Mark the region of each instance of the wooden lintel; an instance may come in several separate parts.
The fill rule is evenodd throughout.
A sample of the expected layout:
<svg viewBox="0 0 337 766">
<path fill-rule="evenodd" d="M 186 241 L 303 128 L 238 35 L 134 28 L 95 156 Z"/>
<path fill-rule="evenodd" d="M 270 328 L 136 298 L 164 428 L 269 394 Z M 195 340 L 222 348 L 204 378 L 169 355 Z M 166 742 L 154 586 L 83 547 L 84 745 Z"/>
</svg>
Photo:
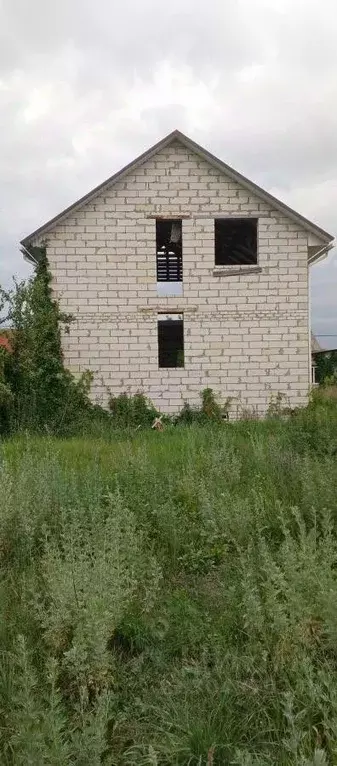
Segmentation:
<svg viewBox="0 0 337 766">
<path fill-rule="evenodd" d="M 177 212 L 176 214 L 169 214 L 161 213 L 147 214 L 145 217 L 149 219 L 164 220 L 176 220 L 187 219 L 191 218 L 191 214 L 181 213 Z"/>
</svg>

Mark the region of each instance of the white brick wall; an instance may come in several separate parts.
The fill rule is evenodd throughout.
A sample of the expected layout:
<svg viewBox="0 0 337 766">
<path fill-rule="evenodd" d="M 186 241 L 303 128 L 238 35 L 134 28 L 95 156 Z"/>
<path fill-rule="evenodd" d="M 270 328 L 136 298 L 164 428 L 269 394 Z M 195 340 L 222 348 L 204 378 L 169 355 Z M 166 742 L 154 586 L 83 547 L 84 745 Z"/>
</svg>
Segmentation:
<svg viewBox="0 0 337 766">
<path fill-rule="evenodd" d="M 94 372 L 93 397 L 104 404 L 110 394 L 143 390 L 160 410 L 170 412 L 178 411 L 185 400 L 196 405 L 201 390 L 210 385 L 222 401 L 233 396 L 232 411 L 236 415 L 244 408 L 254 409 L 263 415 L 273 393 L 281 392 L 287 396 L 291 406 L 306 404 L 310 380 L 309 365 L 307 232 L 231 180 L 176 141 L 54 227 L 48 236 L 48 257 L 53 276 L 53 285 L 62 309 L 75 315 L 76 320 L 63 340 L 65 363 L 74 374 L 89 368 Z M 247 274 L 214 269 L 214 219 L 216 215 L 249 216 L 258 217 L 258 269 Z M 183 220 L 183 297 L 169 298 L 156 296 L 155 218 L 148 217 L 165 214 L 178 216 L 191 214 Z M 185 369 L 158 369 L 157 311 L 178 310 L 184 312 Z"/>
</svg>

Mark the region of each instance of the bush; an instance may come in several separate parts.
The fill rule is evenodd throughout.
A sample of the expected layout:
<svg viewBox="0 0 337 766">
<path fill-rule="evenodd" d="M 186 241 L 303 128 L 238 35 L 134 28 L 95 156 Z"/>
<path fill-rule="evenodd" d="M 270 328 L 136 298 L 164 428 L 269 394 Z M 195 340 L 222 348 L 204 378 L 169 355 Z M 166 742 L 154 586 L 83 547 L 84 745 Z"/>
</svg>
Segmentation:
<svg viewBox="0 0 337 766">
<path fill-rule="evenodd" d="M 228 413 L 230 404 L 230 400 L 227 400 L 226 404 L 222 407 L 217 403 L 213 390 L 210 388 L 206 388 L 201 391 L 201 408 L 193 407 L 186 402 L 179 414 L 175 419 L 176 423 L 191 425 L 192 423 L 207 424 L 218 422 L 221 422 L 228 417 Z"/>
<path fill-rule="evenodd" d="M 109 402 L 109 409 L 112 416 L 112 422 L 114 426 L 122 429 L 131 428 L 143 427 L 152 425 L 155 417 L 159 416 L 159 412 L 154 407 L 152 403 L 141 393 L 132 396 L 125 393 L 115 397 L 110 397 Z"/>
</svg>

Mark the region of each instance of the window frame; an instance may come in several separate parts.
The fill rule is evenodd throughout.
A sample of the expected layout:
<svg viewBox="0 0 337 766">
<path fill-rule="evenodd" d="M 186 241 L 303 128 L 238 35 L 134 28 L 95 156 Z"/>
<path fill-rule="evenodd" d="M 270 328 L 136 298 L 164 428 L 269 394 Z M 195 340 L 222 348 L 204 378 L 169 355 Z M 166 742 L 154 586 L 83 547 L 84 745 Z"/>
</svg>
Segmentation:
<svg viewBox="0 0 337 766">
<path fill-rule="evenodd" d="M 214 270 L 246 270 L 251 269 L 256 270 L 259 266 L 259 217 L 255 216 L 240 216 L 226 215 L 220 216 L 214 216 Z M 246 222 L 255 224 L 256 234 L 256 258 L 253 262 L 233 263 L 226 262 L 220 263 L 216 261 L 216 256 L 217 252 L 216 241 L 217 234 L 216 229 L 217 224 L 228 222 L 237 222 L 239 221 Z"/>
<path fill-rule="evenodd" d="M 163 311 L 157 313 L 157 337 L 158 359 L 158 370 L 171 369 L 185 369 L 185 336 L 184 317 L 184 313 L 180 311 Z M 161 340 L 160 333 L 160 323 L 171 321 L 174 322 L 181 323 L 182 335 L 182 347 L 177 349 L 175 352 L 177 356 L 180 352 L 182 355 L 182 364 L 161 364 L 161 359 L 170 352 L 160 347 Z M 166 319 L 161 319 L 161 317 L 166 317 Z"/>
<path fill-rule="evenodd" d="M 157 283 L 183 283 L 183 222 L 182 218 L 161 218 L 160 216 L 155 219 L 156 251 L 156 273 Z M 178 225 L 180 230 L 180 238 L 176 244 L 176 248 L 172 244 L 171 263 L 170 262 L 170 254 L 169 250 L 170 240 L 167 240 L 167 244 L 160 246 L 159 235 L 159 231 L 160 226 L 167 228 L 170 226 L 172 231 L 173 225 Z M 162 253 L 162 257 L 166 262 L 166 266 L 164 265 L 160 266 L 159 259 L 161 250 L 164 246 L 166 250 Z M 176 279 L 170 278 L 170 271 L 177 272 L 178 278 Z M 168 278 L 164 279 L 160 278 L 160 272 L 165 270 Z M 175 249 L 179 251 L 175 253 Z"/>
</svg>

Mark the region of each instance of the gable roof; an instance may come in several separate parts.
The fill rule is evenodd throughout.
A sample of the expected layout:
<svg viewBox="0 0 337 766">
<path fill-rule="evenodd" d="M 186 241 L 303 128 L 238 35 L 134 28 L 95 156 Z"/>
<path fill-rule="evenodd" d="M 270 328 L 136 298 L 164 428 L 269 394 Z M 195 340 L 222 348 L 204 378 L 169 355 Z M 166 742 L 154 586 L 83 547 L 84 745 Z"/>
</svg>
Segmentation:
<svg viewBox="0 0 337 766">
<path fill-rule="evenodd" d="M 333 236 L 289 207 L 253 182 L 248 179 L 182 133 L 178 130 L 174 130 L 164 138 L 88 193 L 27 236 L 20 243 L 24 248 L 28 247 L 32 240 L 36 237 L 47 233 L 52 227 L 93 199 L 105 188 L 112 185 L 137 168 L 171 143 L 177 140 L 188 149 L 198 155 L 229 178 L 238 183 L 244 188 L 253 193 L 261 200 L 266 202 L 299 225 L 304 229 L 318 237 L 323 243 L 328 244 L 334 240 Z"/>
</svg>

